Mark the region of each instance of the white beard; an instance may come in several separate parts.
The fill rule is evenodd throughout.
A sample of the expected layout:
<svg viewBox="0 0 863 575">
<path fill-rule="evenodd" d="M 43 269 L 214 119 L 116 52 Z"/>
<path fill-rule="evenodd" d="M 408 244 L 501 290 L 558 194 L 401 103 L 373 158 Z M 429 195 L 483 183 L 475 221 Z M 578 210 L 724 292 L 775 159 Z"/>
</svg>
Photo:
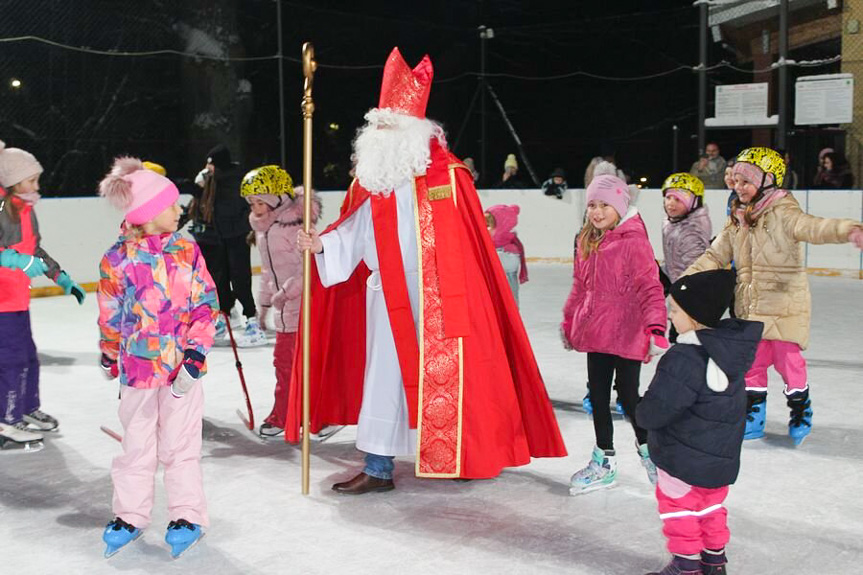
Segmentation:
<svg viewBox="0 0 863 575">
<path fill-rule="evenodd" d="M 354 142 L 354 153 L 351 158 L 356 164 L 355 173 L 361 186 L 370 192 L 387 195 L 397 187 L 416 176 L 424 175 L 431 162 L 430 155 L 430 141 L 434 136 L 445 146 L 445 139 L 442 127 L 431 120 L 418 118 L 394 112 L 388 109 L 374 108 L 365 115 L 368 124 L 360 128 Z"/>
</svg>

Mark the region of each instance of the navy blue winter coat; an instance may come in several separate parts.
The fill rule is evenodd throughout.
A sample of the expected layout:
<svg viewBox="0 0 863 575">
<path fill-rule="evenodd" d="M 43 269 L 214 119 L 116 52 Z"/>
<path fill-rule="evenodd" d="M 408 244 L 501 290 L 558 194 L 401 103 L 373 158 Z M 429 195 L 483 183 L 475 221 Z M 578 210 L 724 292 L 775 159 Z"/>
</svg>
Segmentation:
<svg viewBox="0 0 863 575">
<path fill-rule="evenodd" d="M 636 416 L 639 425 L 648 430 L 648 444 L 651 458 L 658 468 L 691 485 L 706 488 L 716 488 L 732 484 L 738 476 L 747 404 L 744 377 L 754 360 L 757 346 L 761 338 L 763 323 L 734 319 L 720 321 L 716 328 L 699 330 L 695 334 L 700 345 L 677 343 L 661 359 L 649 388 L 637 407 Z M 728 385 L 723 391 L 716 391 L 707 386 L 707 370 L 709 358 L 727 375 Z"/>
</svg>

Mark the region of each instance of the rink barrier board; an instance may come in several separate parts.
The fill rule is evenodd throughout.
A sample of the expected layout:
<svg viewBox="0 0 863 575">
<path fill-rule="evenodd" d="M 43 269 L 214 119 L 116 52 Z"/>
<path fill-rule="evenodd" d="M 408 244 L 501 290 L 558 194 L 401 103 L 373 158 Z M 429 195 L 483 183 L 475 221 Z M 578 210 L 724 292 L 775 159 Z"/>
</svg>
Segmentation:
<svg viewBox="0 0 863 575">
<path fill-rule="evenodd" d="M 36 206 L 44 248 L 74 280 L 83 286 L 95 285 L 98 280 L 98 264 L 103 254 L 118 237 L 122 215 L 99 197 L 43 198 Z M 586 198 L 583 189 L 569 189 L 560 200 L 545 195 L 538 189 L 521 190 L 479 190 L 479 196 L 484 207 L 500 204 L 519 205 L 520 211 L 517 232 L 526 249 L 528 262 L 572 264 L 573 240 L 582 220 Z M 805 265 L 812 274 L 831 277 L 850 277 L 863 279 L 863 255 L 849 244 L 820 246 L 804 244 Z M 805 212 L 824 217 L 848 217 L 863 221 L 863 190 L 799 190 L 793 192 Z M 660 189 L 642 189 L 636 204 L 648 230 L 651 244 L 658 259 L 662 259 L 661 226 L 664 215 Z M 714 236 L 727 222 L 726 209 L 728 190 L 706 190 L 705 202 L 710 212 Z M 319 230 L 337 218 L 345 192 L 325 191 L 319 194 L 323 207 Z M 49 278 L 41 277 L 33 281 L 32 295 L 52 295 L 62 293 Z M 258 250 L 252 249 L 252 266 L 261 266 Z M 191 197 L 182 195 L 180 202 L 186 204 Z"/>
</svg>

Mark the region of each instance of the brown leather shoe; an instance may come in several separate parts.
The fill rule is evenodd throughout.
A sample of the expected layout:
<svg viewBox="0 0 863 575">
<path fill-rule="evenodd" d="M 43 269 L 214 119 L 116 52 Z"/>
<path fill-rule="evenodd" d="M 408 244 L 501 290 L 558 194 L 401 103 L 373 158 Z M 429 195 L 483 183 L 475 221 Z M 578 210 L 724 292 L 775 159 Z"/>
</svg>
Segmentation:
<svg viewBox="0 0 863 575">
<path fill-rule="evenodd" d="M 332 486 L 333 490 L 339 493 L 351 495 L 359 495 L 371 492 L 384 492 L 394 490 L 395 486 L 392 479 L 382 479 L 376 478 L 362 472 L 347 482 L 337 483 Z"/>
</svg>

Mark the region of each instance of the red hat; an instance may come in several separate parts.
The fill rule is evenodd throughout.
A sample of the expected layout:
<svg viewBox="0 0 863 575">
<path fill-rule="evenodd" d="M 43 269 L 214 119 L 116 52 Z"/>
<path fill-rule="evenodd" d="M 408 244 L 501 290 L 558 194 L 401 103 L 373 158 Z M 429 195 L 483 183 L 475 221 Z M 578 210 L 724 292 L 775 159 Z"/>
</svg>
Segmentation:
<svg viewBox="0 0 863 575">
<path fill-rule="evenodd" d="M 433 76 L 433 67 L 429 56 L 425 55 L 418 65 L 412 71 L 404 59 L 396 46 L 390 54 L 385 64 L 380 98 L 378 107 L 420 118 L 424 118 Z"/>
</svg>

